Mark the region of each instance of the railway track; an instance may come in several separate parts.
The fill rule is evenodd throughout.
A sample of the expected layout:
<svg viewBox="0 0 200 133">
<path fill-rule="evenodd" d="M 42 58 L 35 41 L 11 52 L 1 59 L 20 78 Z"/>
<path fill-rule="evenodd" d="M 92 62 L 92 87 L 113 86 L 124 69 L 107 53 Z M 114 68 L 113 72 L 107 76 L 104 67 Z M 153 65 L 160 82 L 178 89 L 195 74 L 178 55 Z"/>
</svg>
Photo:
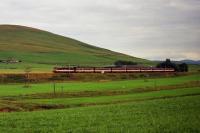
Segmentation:
<svg viewBox="0 0 200 133">
<path fill-rule="evenodd" d="M 137 67 L 139 68 L 131 67 L 55 67 L 53 71 L 55 73 L 134 73 L 155 72 L 174 72 L 176 71 L 172 68 L 161 68 L 145 67 Z"/>
</svg>

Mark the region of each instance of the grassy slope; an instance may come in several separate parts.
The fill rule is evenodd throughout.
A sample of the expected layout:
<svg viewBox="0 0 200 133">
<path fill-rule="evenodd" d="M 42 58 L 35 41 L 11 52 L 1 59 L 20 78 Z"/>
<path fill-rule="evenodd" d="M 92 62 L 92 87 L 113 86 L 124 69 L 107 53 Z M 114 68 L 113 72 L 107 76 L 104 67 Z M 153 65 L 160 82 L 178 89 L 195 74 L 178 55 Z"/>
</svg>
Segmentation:
<svg viewBox="0 0 200 133">
<path fill-rule="evenodd" d="M 0 64 L 0 69 L 15 68 L 22 69 L 26 66 L 30 65 L 36 68 L 38 64 L 43 64 L 42 68 L 46 68 L 51 67 L 56 64 L 61 64 L 59 65 L 68 64 L 92 65 L 110 65 L 115 61 L 120 59 L 123 60 L 131 60 L 136 62 L 145 63 L 149 63 L 149 61 L 137 58 L 122 54 L 114 52 L 104 49 L 92 46 L 79 41 L 61 36 L 48 32 L 26 27 L 10 25 L 0 25 L 0 59 L 5 59 L 13 57 L 23 61 L 23 63 L 19 65 L 5 65 Z"/>
<path fill-rule="evenodd" d="M 189 71 L 192 72 L 200 72 L 200 65 L 189 65 Z"/>
</svg>

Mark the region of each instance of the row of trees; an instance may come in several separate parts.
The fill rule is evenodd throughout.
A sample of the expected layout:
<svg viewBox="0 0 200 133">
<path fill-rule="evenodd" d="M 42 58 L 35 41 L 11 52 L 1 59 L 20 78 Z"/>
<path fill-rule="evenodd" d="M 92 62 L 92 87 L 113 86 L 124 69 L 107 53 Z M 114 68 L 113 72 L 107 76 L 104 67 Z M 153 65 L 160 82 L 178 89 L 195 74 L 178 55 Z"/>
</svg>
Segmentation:
<svg viewBox="0 0 200 133">
<path fill-rule="evenodd" d="M 133 65 L 137 65 L 137 63 L 135 62 L 129 61 L 119 60 L 115 62 L 114 65 L 120 67 L 120 66 Z"/>
<path fill-rule="evenodd" d="M 166 61 L 158 64 L 157 67 L 158 68 L 173 68 L 176 70 L 174 71 L 181 72 L 188 72 L 188 65 L 185 63 L 180 64 L 176 64 L 172 62 L 171 61 L 170 59 L 166 59 Z"/>
<path fill-rule="evenodd" d="M 155 67 L 160 68 L 173 68 L 176 70 L 174 71 L 181 72 L 188 72 L 188 65 L 185 63 L 178 64 L 171 62 L 171 60 L 169 59 L 165 59 L 167 60 L 156 65 L 158 66 Z M 137 63 L 135 62 L 129 61 L 119 60 L 115 62 L 114 65 L 118 67 L 125 66 L 137 65 Z"/>
</svg>

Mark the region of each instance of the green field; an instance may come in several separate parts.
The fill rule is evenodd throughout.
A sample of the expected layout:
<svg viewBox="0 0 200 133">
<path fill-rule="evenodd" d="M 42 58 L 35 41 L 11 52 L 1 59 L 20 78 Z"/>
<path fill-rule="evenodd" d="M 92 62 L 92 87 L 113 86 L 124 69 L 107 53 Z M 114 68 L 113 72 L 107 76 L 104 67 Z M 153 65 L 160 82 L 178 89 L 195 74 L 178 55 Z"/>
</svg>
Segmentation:
<svg viewBox="0 0 200 133">
<path fill-rule="evenodd" d="M 63 90 L 67 92 L 71 92 L 88 91 L 99 91 L 118 90 L 127 90 L 141 88 L 155 87 L 155 85 L 159 87 L 160 86 L 165 86 L 172 85 L 181 84 L 193 81 L 198 81 L 200 80 L 200 76 L 199 74 L 195 74 L 195 75 L 184 76 L 176 77 L 170 78 L 172 77 L 166 78 L 162 78 L 158 79 L 156 78 L 152 79 L 148 79 L 128 80 L 115 81 L 95 82 L 72 82 L 56 83 L 56 92 L 61 92 L 63 86 Z M 24 84 L 12 84 L 0 85 L 0 96 L 17 95 L 21 95 L 39 93 L 52 93 L 53 91 L 53 83 L 42 83 L 38 84 L 31 84 L 31 88 L 24 88 Z"/>
<path fill-rule="evenodd" d="M 56 83 L 56 88 L 54 93 L 53 83 L 47 83 L 33 84 L 28 88 L 24 88 L 24 84 L 4 84 L 0 85 L 0 132 L 11 133 L 40 132 L 44 133 L 51 132 L 58 132 L 62 133 L 67 132 L 86 132 L 84 133 L 93 132 L 105 132 L 128 133 L 137 132 L 141 133 L 180 132 L 188 133 L 193 132 L 200 132 L 199 124 L 200 126 L 200 102 L 200 74 L 163 78 L 129 80 L 97 82 L 64 82 Z"/>
<path fill-rule="evenodd" d="M 30 103 L 34 103 L 43 104 L 48 105 L 46 104 L 54 105 L 58 104 L 59 105 L 63 105 L 67 106 L 68 105 L 75 106 L 79 106 L 82 104 L 88 105 L 93 104 L 105 104 L 121 102 L 136 101 L 152 99 L 158 99 L 168 97 L 175 97 L 187 95 L 194 95 L 199 94 L 200 96 L 200 88 L 198 87 L 194 87 L 196 88 L 184 88 L 172 90 L 153 91 L 151 92 L 141 93 L 137 93 L 122 95 L 107 96 L 103 96 L 97 97 L 99 96 L 94 97 L 90 97 L 72 98 L 65 98 L 47 99 L 40 99 L 32 100 L 34 99 L 28 100 L 30 99 L 21 101 L 21 102 Z"/>
<path fill-rule="evenodd" d="M 149 133 L 162 132 L 182 132 L 187 133 L 200 132 L 199 124 L 200 120 L 199 114 L 200 102 L 199 104 L 200 96 L 187 96 L 183 97 L 180 97 L 168 99 L 162 99 L 147 101 L 135 102 L 131 102 L 123 104 L 112 105 L 106 106 L 101 106 L 85 107 L 68 109 L 48 111 L 44 111 L 21 113 L 0 114 L 0 132 L 10 132 L 8 133 L 17 132 L 21 133 L 23 132 L 41 132 L 45 133 L 50 132 L 58 132 L 62 133 L 67 132 L 78 132 L 76 133 L 85 132 L 103 132 L 101 133 L 110 132 L 128 132 L 126 133 L 133 132 Z"/>
</svg>

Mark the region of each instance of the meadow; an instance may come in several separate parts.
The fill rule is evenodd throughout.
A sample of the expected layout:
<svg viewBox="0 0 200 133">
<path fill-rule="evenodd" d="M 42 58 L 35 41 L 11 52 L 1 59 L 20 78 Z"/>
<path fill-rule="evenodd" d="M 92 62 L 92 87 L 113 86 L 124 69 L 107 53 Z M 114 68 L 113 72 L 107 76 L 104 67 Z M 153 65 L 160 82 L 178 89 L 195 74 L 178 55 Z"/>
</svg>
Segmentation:
<svg viewBox="0 0 200 133">
<path fill-rule="evenodd" d="M 21 83 L 13 84 L 0 84 L 0 132 L 19 133 L 28 132 L 32 133 L 37 132 L 45 133 L 50 132 L 58 132 L 62 133 L 69 132 L 77 133 L 84 132 L 86 133 L 91 132 L 114 132 L 118 133 L 125 132 L 129 133 L 136 132 L 146 133 L 173 132 L 182 132 L 186 133 L 195 132 L 200 132 L 200 118 L 199 114 L 200 102 L 200 74 L 197 74 L 173 77 L 140 79 L 132 80 L 108 81 L 78 82 L 79 81 L 61 82 L 56 82 L 54 91 L 54 83 L 46 83 L 30 84 L 30 87 L 26 88 Z"/>
<path fill-rule="evenodd" d="M 103 133 L 110 132 L 114 132 L 118 133 L 125 132 L 130 133 L 134 132 L 149 133 L 158 133 L 162 132 L 166 133 L 173 132 L 181 132 L 187 133 L 200 132 L 199 124 L 200 120 L 199 114 L 200 102 L 199 104 L 200 96 L 186 96 L 184 97 L 180 97 L 168 99 L 162 99 L 146 101 L 136 102 L 131 102 L 123 104 L 86 107 L 56 110 L 44 111 L 31 112 L 9 113 L 0 113 L 0 132 L 18 133 L 27 132 L 33 133 L 39 132 L 43 133 L 52 132 L 58 132 L 62 133 L 69 132 L 79 133 L 82 132 L 86 133 L 91 132 Z"/>
<path fill-rule="evenodd" d="M 186 83 L 193 81 L 198 81 L 200 80 L 200 76 L 199 74 L 195 74 L 195 75 L 182 76 L 176 77 L 160 78 L 146 79 L 128 80 L 112 81 L 103 81 L 85 82 L 81 82 L 73 81 L 67 82 L 55 83 L 56 89 L 55 91 L 59 93 L 62 91 L 66 92 L 70 92 L 91 91 L 98 91 L 119 90 L 127 90 L 141 88 L 145 88 L 159 86 L 164 86 L 181 84 Z M 54 84 L 53 82 L 51 83 L 47 83 L 29 84 L 32 86 L 28 88 L 24 88 L 24 84 L 0 84 L 0 96 L 19 95 L 31 94 L 38 93 L 53 93 L 54 89 Z"/>
</svg>

